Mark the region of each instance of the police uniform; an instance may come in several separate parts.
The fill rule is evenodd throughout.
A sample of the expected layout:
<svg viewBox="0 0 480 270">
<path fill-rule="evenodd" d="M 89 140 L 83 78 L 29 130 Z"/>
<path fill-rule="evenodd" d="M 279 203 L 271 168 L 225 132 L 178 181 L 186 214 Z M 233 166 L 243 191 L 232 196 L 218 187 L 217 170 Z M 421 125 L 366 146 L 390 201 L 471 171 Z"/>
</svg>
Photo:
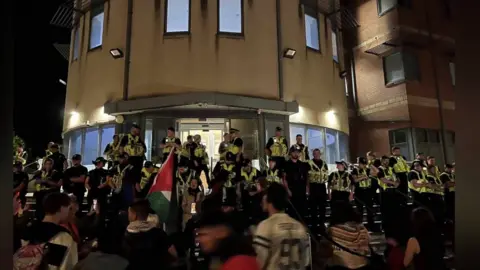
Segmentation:
<svg viewBox="0 0 480 270">
<path fill-rule="evenodd" d="M 281 184 L 282 182 L 282 174 L 280 170 L 275 165 L 275 167 L 267 169 L 264 174 L 267 182 L 267 186 L 268 186 L 273 183 L 277 183 Z"/>
<path fill-rule="evenodd" d="M 266 149 L 268 153 L 269 158 L 275 160 L 276 164 L 277 164 L 277 168 L 283 170 L 283 164 L 288 153 L 287 154 L 288 148 L 288 143 L 285 137 L 281 136 L 272 136 L 268 141 L 266 145 Z M 277 127 L 276 130 L 278 132 L 282 131 L 281 127 Z"/>
<path fill-rule="evenodd" d="M 418 207 L 419 206 L 426 207 L 428 204 L 428 196 L 425 195 L 426 191 L 426 187 L 417 187 L 416 188 L 412 181 L 416 181 L 418 185 L 419 184 L 424 184 L 428 183 L 426 176 L 423 170 L 423 169 L 419 171 L 414 169 L 414 167 L 417 162 L 414 162 L 411 167 L 412 167 L 411 170 L 408 175 L 408 182 L 409 180 L 408 186 L 412 195 L 414 200 L 414 204 Z"/>
<path fill-rule="evenodd" d="M 443 198 L 444 196 L 444 185 L 438 176 L 435 170 L 432 174 L 427 170 L 426 179 L 433 187 L 425 189 L 425 194 L 427 197 L 427 206 L 433 214 L 437 223 L 441 226 L 444 222 L 445 216 L 445 206 Z M 437 168 L 435 167 L 433 170 Z"/>
<path fill-rule="evenodd" d="M 220 154 L 220 161 L 225 160 L 225 156 L 229 148 L 230 142 L 228 141 L 224 141 L 219 145 L 218 152 L 219 156 Z"/>
<path fill-rule="evenodd" d="M 202 144 L 201 143 L 201 138 L 199 135 L 195 135 L 194 137 L 196 145 L 197 145 L 194 150 L 194 155 L 192 159 L 197 162 L 198 166 L 196 166 L 193 163 L 194 167 L 195 176 L 199 181 L 200 186 L 201 184 L 200 178 L 202 171 L 203 171 L 205 175 L 207 183 L 210 184 L 210 178 L 208 166 L 209 160 L 208 154 L 206 151 L 206 146 Z"/>
<path fill-rule="evenodd" d="M 349 197 L 352 190 L 352 186 L 354 182 L 352 175 L 346 170 L 347 164 L 343 161 L 336 161 L 337 166 L 340 164 L 344 166 L 344 169 L 341 171 L 338 170 L 331 173 L 328 178 L 328 187 L 331 192 L 331 203 L 336 201 L 340 201 L 349 202 Z"/>
<path fill-rule="evenodd" d="M 153 182 L 155 177 L 158 172 L 158 168 L 154 166 L 154 164 L 150 161 L 145 162 L 145 163 L 141 173 L 141 179 L 140 184 L 141 194 L 138 196 L 144 198 L 147 194 L 152 185 Z"/>
<path fill-rule="evenodd" d="M 37 171 L 34 175 L 34 179 L 36 180 L 34 196 L 36 201 L 36 210 L 35 214 L 38 220 L 42 220 L 44 216 L 43 205 L 43 199 L 49 194 L 55 192 L 60 192 L 60 187 L 51 184 L 46 181 L 49 181 L 57 183 L 61 181 L 61 174 L 53 169 L 48 171 L 44 170 Z"/>
<path fill-rule="evenodd" d="M 326 204 L 327 198 L 327 192 L 326 185 L 328 174 L 328 167 L 325 161 L 321 159 L 313 159 L 308 161 L 309 168 L 308 172 L 309 194 L 309 204 L 312 229 L 316 235 L 320 232 L 318 231 L 323 229 L 325 221 Z"/>
<path fill-rule="evenodd" d="M 365 206 L 367 213 L 367 218 L 369 230 L 373 231 L 375 226 L 374 220 L 373 203 L 372 180 L 370 177 L 370 169 L 366 168 L 367 162 L 366 158 L 361 157 L 357 158 L 358 165 L 352 170 L 351 174 L 354 179 L 362 178 L 363 180 L 358 181 L 357 179 L 355 182 L 355 190 L 354 194 L 355 198 L 355 203 L 357 207 L 357 211 L 363 216 L 363 211 Z M 366 166 L 361 169 L 361 165 Z"/>
<path fill-rule="evenodd" d="M 307 195 L 308 173 L 309 168 L 308 164 L 297 159 L 296 161 L 292 156 L 288 161 L 284 162 L 284 177 L 291 193 L 291 197 L 290 199 L 292 204 L 295 209 L 291 208 L 287 209 L 287 211 L 291 217 L 296 219 L 300 221 L 304 221 L 307 213 Z M 300 149 L 296 148 L 293 148 L 290 154 L 299 153 Z"/>
<path fill-rule="evenodd" d="M 172 204 L 171 209 L 176 209 L 177 213 L 176 214 L 171 222 L 175 224 L 175 228 L 179 231 L 182 231 L 183 210 L 181 206 L 184 194 L 187 190 L 190 183 L 190 181 L 193 177 L 193 172 L 188 166 L 188 164 L 184 163 L 179 163 L 175 175 L 175 181 L 174 185 L 175 187 L 175 194 L 173 194 L 175 199 L 171 202 Z"/>
<path fill-rule="evenodd" d="M 251 166 L 251 162 L 249 159 L 245 159 L 240 174 L 240 182 L 237 186 L 237 193 L 240 197 L 241 203 L 239 210 L 243 210 L 250 215 L 254 206 L 253 204 L 256 202 L 250 194 L 250 192 L 257 192 L 257 180 L 260 176 L 260 172 L 255 168 Z"/>
<path fill-rule="evenodd" d="M 136 175 L 134 166 L 128 162 L 129 158 L 127 154 L 125 153 L 120 155 L 120 163 L 113 168 L 112 171 L 114 174 L 112 181 L 113 196 L 117 197 L 118 207 L 121 209 L 127 209 L 134 200 L 136 196 L 135 186 L 140 180 Z"/>
<path fill-rule="evenodd" d="M 446 170 L 440 175 L 440 179 L 445 186 L 445 188 L 444 193 L 445 193 L 444 197 L 446 208 L 446 218 L 451 219 L 449 220 L 454 221 L 455 215 L 455 174 Z M 446 164 L 445 167 L 447 169 L 453 169 L 453 165 L 449 164 Z"/>
<path fill-rule="evenodd" d="M 299 160 L 305 162 L 309 160 L 310 159 L 309 154 L 308 146 L 305 145 L 301 143 L 296 143 L 290 147 L 290 151 L 294 148 L 298 148 L 300 152 L 299 155 Z"/>
<path fill-rule="evenodd" d="M 108 168 L 112 168 L 113 166 L 117 165 L 119 161 L 120 147 L 120 135 L 114 135 L 114 141 L 113 141 L 106 146 L 104 151 L 104 155 L 107 156 L 108 162 Z M 117 142 L 115 142 L 115 137 L 119 138 Z"/>
<path fill-rule="evenodd" d="M 234 136 L 231 140 L 228 146 L 227 153 L 231 153 L 231 155 L 226 156 L 226 159 L 230 161 L 235 162 L 239 161 L 239 165 L 240 167 L 243 161 L 243 140 L 239 137 Z M 230 128 L 230 134 L 233 135 L 239 132 L 239 130 L 237 129 L 232 128 L 231 130 Z"/>
<path fill-rule="evenodd" d="M 25 165 L 27 163 L 28 155 L 26 151 L 22 151 L 20 152 L 16 151 L 13 160 L 13 164 L 15 164 L 17 162 L 21 162 L 22 165 Z"/>
<path fill-rule="evenodd" d="M 408 178 L 409 168 L 407 163 L 404 157 L 400 155 L 401 156 L 391 156 L 390 159 L 389 166 L 392 167 L 396 178 L 399 182 L 398 191 L 406 195 L 408 194 Z"/>
<path fill-rule="evenodd" d="M 123 147 L 123 151 L 128 154 L 128 161 L 130 165 L 132 165 L 131 173 L 132 173 L 131 177 L 135 179 L 132 179 L 139 184 L 141 176 L 141 171 L 143 166 L 143 162 L 145 158 L 146 146 L 143 140 L 139 136 L 129 133 L 128 135 L 124 135 L 120 143 L 120 147 Z M 134 128 L 140 129 L 139 125 L 133 125 Z"/>
</svg>

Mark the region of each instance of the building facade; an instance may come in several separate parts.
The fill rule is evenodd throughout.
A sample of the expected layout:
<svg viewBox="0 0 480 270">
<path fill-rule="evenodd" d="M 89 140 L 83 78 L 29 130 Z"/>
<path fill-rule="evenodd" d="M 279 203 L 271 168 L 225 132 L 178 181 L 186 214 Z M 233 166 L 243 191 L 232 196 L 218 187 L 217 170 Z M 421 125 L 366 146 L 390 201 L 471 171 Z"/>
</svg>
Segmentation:
<svg viewBox="0 0 480 270">
<path fill-rule="evenodd" d="M 343 68 L 342 39 L 331 19 L 319 11 L 319 1 L 281 0 L 163 0 L 147 1 L 118 0 L 114 1 L 93 1 L 85 12 L 77 16 L 72 36 L 65 111 L 64 132 L 65 153 L 69 156 L 81 152 L 86 162 L 100 155 L 115 133 L 127 132 L 132 123 L 140 124 L 148 148 L 147 160 L 161 156 L 159 145 L 169 126 L 175 127 L 178 137 L 184 141 L 188 135 L 199 134 L 206 145 L 213 165 L 218 157 L 217 150 L 223 134 L 231 128 L 238 128 L 245 143 L 245 154 L 257 162 L 263 161 L 266 139 L 274 134 L 275 126 L 283 127 L 285 136 L 292 142 L 297 134 L 302 134 L 305 142 L 311 149 L 320 148 L 331 165 L 338 159 L 348 159 L 349 129 L 344 80 L 339 76 Z"/>
<path fill-rule="evenodd" d="M 350 112 L 350 139 L 352 155 L 364 155 L 368 151 L 374 151 L 379 155 L 389 154 L 391 146 L 399 146 L 408 160 L 413 160 L 418 152 L 435 156 L 439 164 L 454 161 L 454 116 L 455 104 L 454 99 L 455 77 L 454 50 L 455 46 L 450 7 L 450 1 L 423 0 L 419 1 L 373 0 L 363 1 L 344 1 L 348 8 L 353 13 L 360 26 L 355 30 L 344 33 L 345 57 L 350 73 L 347 77 L 348 101 Z"/>
</svg>

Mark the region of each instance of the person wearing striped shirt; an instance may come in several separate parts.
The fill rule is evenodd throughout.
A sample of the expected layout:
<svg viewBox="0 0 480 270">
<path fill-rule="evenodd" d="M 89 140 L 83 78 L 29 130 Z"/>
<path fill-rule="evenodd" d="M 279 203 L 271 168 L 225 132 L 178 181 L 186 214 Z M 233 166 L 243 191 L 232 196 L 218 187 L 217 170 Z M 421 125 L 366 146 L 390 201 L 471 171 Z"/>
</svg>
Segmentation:
<svg viewBox="0 0 480 270">
<path fill-rule="evenodd" d="M 253 245 L 257 254 L 257 260 L 261 269 L 266 270 L 301 270 L 306 269 L 310 262 L 310 240 L 304 225 L 292 218 L 284 212 L 288 204 L 288 196 L 287 192 L 283 186 L 277 183 L 272 183 L 267 190 L 263 200 L 263 205 L 264 211 L 268 212 L 269 218 L 261 222 L 258 226 L 253 238 Z"/>
</svg>

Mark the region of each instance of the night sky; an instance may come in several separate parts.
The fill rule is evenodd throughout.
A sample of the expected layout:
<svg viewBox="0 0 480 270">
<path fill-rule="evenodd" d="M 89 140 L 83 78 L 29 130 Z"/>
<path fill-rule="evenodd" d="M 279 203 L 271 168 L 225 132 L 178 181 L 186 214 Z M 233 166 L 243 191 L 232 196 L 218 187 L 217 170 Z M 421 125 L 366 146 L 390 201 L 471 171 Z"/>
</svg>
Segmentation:
<svg viewBox="0 0 480 270">
<path fill-rule="evenodd" d="M 48 141 L 62 142 L 61 137 L 66 88 L 63 84 L 59 83 L 59 78 L 67 82 L 68 66 L 68 61 L 63 58 L 53 45 L 53 43 L 68 44 L 71 36 L 69 30 L 50 25 L 50 21 L 59 5 L 64 1 L 54 0 L 46 1 L 15 1 L 14 29 L 15 41 L 15 64 L 14 71 L 15 75 L 14 116 L 14 133 L 25 140 L 27 149 L 31 149 L 30 156 L 43 156 Z"/>
</svg>

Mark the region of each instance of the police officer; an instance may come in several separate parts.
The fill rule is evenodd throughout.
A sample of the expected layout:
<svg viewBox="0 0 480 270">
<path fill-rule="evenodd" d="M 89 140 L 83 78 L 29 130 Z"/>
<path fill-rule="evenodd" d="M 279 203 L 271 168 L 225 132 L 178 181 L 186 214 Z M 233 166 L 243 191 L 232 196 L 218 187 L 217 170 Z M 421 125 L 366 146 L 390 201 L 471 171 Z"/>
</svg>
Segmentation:
<svg viewBox="0 0 480 270">
<path fill-rule="evenodd" d="M 414 161 L 411 166 L 411 170 L 408 175 L 408 182 L 409 180 L 408 186 L 413 197 L 416 206 L 427 207 L 428 205 L 428 196 L 425 195 L 427 189 L 430 185 L 426 178 L 425 172 L 424 172 L 422 164 L 420 161 Z M 402 184 L 400 183 L 399 187 Z M 395 167 L 394 170 L 395 173 Z"/>
<path fill-rule="evenodd" d="M 290 154 L 290 159 L 284 163 L 284 178 L 286 186 L 290 196 L 290 200 L 293 206 L 289 208 L 288 212 L 291 217 L 296 219 L 301 222 L 304 222 L 307 213 L 307 194 L 308 172 L 309 168 L 308 164 L 303 162 L 299 160 L 300 152 L 300 148 L 292 148 Z"/>
<path fill-rule="evenodd" d="M 426 162 L 426 166 L 423 168 L 426 170 L 428 170 L 428 174 L 430 174 L 430 170 L 432 170 L 432 172 L 435 176 L 435 177 L 439 178 L 441 173 L 437 165 L 436 164 L 436 160 L 434 156 L 428 156 Z"/>
<path fill-rule="evenodd" d="M 107 172 L 104 168 L 107 161 L 104 157 L 98 157 L 91 163 L 96 167 L 88 172 L 88 175 L 85 181 L 85 186 L 88 190 L 87 197 L 87 204 L 89 208 L 92 206 L 94 200 L 96 200 L 100 208 L 100 212 L 103 213 L 106 211 L 107 199 L 111 191 L 107 177 Z"/>
<path fill-rule="evenodd" d="M 372 151 L 368 151 L 366 154 L 367 160 L 367 167 L 370 167 L 374 162 L 377 158 L 376 157 L 376 153 Z"/>
<path fill-rule="evenodd" d="M 186 193 L 188 188 L 189 184 L 195 173 L 189 168 L 187 159 L 181 159 L 178 164 L 176 168 L 175 180 L 174 185 L 176 188 L 174 196 L 176 200 L 172 202 L 173 206 L 173 209 L 177 209 L 176 215 L 174 217 L 173 223 L 178 231 L 182 231 L 182 227 L 183 211 L 181 205 L 185 191 Z"/>
<path fill-rule="evenodd" d="M 182 149 L 183 150 L 182 153 L 183 155 L 188 157 L 190 160 L 193 159 L 195 151 L 198 145 L 195 143 L 192 135 L 188 135 L 187 137 L 187 141 L 183 144 Z"/>
<path fill-rule="evenodd" d="M 142 176 L 140 183 L 140 187 L 141 191 L 139 195 L 139 197 L 143 198 L 147 195 L 150 188 L 158 171 L 158 168 L 150 161 L 146 161 L 144 165 L 144 167 L 141 172 Z"/>
<path fill-rule="evenodd" d="M 286 138 L 281 135 L 282 129 L 281 127 L 276 127 L 276 129 L 275 136 L 271 137 L 268 141 L 265 148 L 267 156 L 270 158 L 268 159 L 274 159 L 277 165 L 277 169 L 283 170 L 283 164 L 288 153 L 287 154 L 288 148 L 288 144 Z M 296 151 L 296 147 L 295 149 L 291 149 L 295 151 Z"/>
<path fill-rule="evenodd" d="M 244 159 L 240 174 L 240 181 L 237 185 L 237 196 L 239 196 L 241 200 L 241 204 L 239 209 L 243 210 L 247 213 L 251 213 L 253 206 L 254 201 L 252 197 L 256 194 L 257 188 L 257 180 L 261 175 L 257 169 L 253 167 L 250 159 Z"/>
<path fill-rule="evenodd" d="M 297 134 L 296 137 L 296 143 L 290 147 L 293 148 L 299 148 L 300 150 L 299 160 L 304 162 L 310 159 L 309 155 L 309 151 L 308 146 L 304 145 L 302 141 L 303 138 L 301 134 Z"/>
<path fill-rule="evenodd" d="M 442 228 L 445 218 L 445 206 L 443 198 L 444 196 L 444 185 L 440 179 L 438 172 L 438 167 L 430 165 L 430 163 L 428 169 L 427 167 L 426 180 L 430 183 L 430 187 L 426 188 L 425 194 L 428 196 L 428 203 L 427 207 L 430 209 L 433 214 L 438 225 Z M 427 161 L 428 164 L 428 158 Z"/>
<path fill-rule="evenodd" d="M 392 167 L 396 177 L 399 181 L 399 185 L 398 190 L 405 195 L 409 194 L 408 193 L 408 179 L 407 175 L 409 171 L 407 163 L 405 159 L 401 154 L 400 148 L 398 147 L 393 147 L 392 150 L 392 155 L 390 158 L 390 167 Z M 405 199 L 406 201 L 406 196 Z"/>
<path fill-rule="evenodd" d="M 23 171 L 23 165 L 21 161 L 17 161 L 13 166 L 13 196 L 14 196 L 18 193 L 23 207 L 25 206 L 26 200 L 26 195 L 29 181 L 29 177 L 28 174 Z"/>
<path fill-rule="evenodd" d="M 59 148 L 58 144 L 52 144 L 50 147 L 51 154 L 48 158 L 53 160 L 53 164 L 54 168 L 53 169 L 57 171 L 57 172 L 61 174 L 67 169 L 68 165 L 66 157 L 61 153 L 59 152 Z"/>
<path fill-rule="evenodd" d="M 427 165 L 425 155 L 423 152 L 420 152 L 416 154 L 416 157 L 414 161 L 417 161 L 421 163 L 422 167 L 427 167 Z"/>
<path fill-rule="evenodd" d="M 373 195 L 371 185 L 372 185 L 372 181 L 370 177 L 370 170 L 367 166 L 367 162 L 366 158 L 362 157 L 357 157 L 357 166 L 352 170 L 351 175 L 353 176 L 355 188 L 355 194 L 354 192 L 356 207 L 357 205 L 357 211 L 363 216 L 364 206 L 366 209 L 367 213 L 368 229 L 371 231 L 375 231 L 374 215 L 373 206 Z"/>
<path fill-rule="evenodd" d="M 111 168 L 119 163 L 120 145 L 120 136 L 116 133 L 113 137 L 113 141 L 106 146 L 104 150 L 104 155 L 107 156 L 108 162 L 108 168 L 111 169 Z"/>
<path fill-rule="evenodd" d="M 43 168 L 35 173 L 33 178 L 37 181 L 35 186 L 36 190 L 34 194 L 36 202 L 36 209 L 35 214 L 38 220 L 42 220 L 44 216 L 43 207 L 43 200 L 45 197 L 47 195 L 54 192 L 60 192 L 60 188 L 62 184 L 61 174 L 54 169 L 54 162 L 51 158 L 47 158 L 43 164 Z"/>
<path fill-rule="evenodd" d="M 45 155 L 44 159 L 48 158 L 53 152 L 52 153 L 51 148 L 55 143 L 53 142 L 49 142 L 47 145 L 47 149 L 45 151 Z"/>
<path fill-rule="evenodd" d="M 131 129 L 131 131 L 128 135 L 124 135 L 120 143 L 120 152 L 126 153 L 128 156 L 128 163 L 132 166 L 131 171 L 131 180 L 135 183 L 140 183 L 141 175 L 141 171 L 143 166 L 143 162 L 145 158 L 146 146 L 144 142 L 140 137 L 140 128 L 138 125 L 134 124 Z M 138 184 L 138 188 L 137 192 L 140 192 Z"/>
<path fill-rule="evenodd" d="M 270 159 L 269 162 L 268 167 L 264 174 L 266 178 L 265 178 L 267 182 L 267 186 L 268 186 L 272 183 L 282 183 L 282 173 L 279 168 L 277 168 L 276 162 L 274 159 Z"/>
<path fill-rule="evenodd" d="M 163 162 L 167 162 L 166 161 L 173 147 L 176 156 L 175 156 L 174 160 L 176 165 L 177 163 L 178 156 L 176 155 L 181 149 L 182 148 L 180 139 L 175 136 L 175 130 L 172 126 L 167 129 L 167 135 L 162 141 L 160 145 L 161 148 L 163 148 Z"/>
<path fill-rule="evenodd" d="M 382 222 L 383 228 L 387 237 L 392 236 L 395 224 L 399 224 L 396 221 L 399 213 L 403 210 L 404 205 L 401 205 L 402 200 L 401 197 L 402 195 L 395 191 L 397 187 L 398 187 L 399 183 L 395 176 L 393 172 L 393 168 L 389 167 L 389 156 L 382 156 L 381 159 L 374 162 L 373 166 L 378 167 L 378 172 L 375 177 L 378 182 L 381 189 L 381 204 Z"/>
<path fill-rule="evenodd" d="M 210 179 L 208 165 L 207 165 L 209 161 L 208 153 L 206 151 L 206 147 L 201 142 L 201 136 L 197 134 L 193 137 L 195 145 L 196 143 L 196 147 L 194 150 L 194 154 L 192 158 L 194 167 L 195 176 L 201 183 L 200 178 L 202 171 L 204 172 L 208 185 L 210 185 Z"/>
<path fill-rule="evenodd" d="M 308 161 L 309 170 L 308 175 L 309 204 L 312 229 L 315 234 L 317 235 L 321 232 L 319 231 L 324 229 L 326 206 L 327 196 L 327 192 L 326 185 L 328 174 L 328 167 L 325 161 L 321 159 L 321 152 L 318 148 L 313 150 L 313 159 Z"/>
<path fill-rule="evenodd" d="M 119 210 L 123 209 L 127 209 L 134 200 L 136 196 L 135 190 L 140 190 L 140 186 L 139 184 L 140 180 L 137 176 L 133 166 L 129 163 L 130 158 L 127 152 L 122 152 L 119 157 L 119 164 L 115 166 L 112 170 L 114 174 L 112 181 L 108 183 L 112 189 L 112 201 L 114 201 L 115 207 Z"/>
<path fill-rule="evenodd" d="M 228 150 L 230 142 L 230 135 L 229 133 L 225 133 L 223 139 L 222 143 L 220 143 L 218 150 L 218 152 L 220 156 L 220 161 L 223 161 Z"/>
<path fill-rule="evenodd" d="M 15 153 L 13 161 L 15 165 L 16 162 L 21 162 L 23 166 L 26 165 L 28 157 L 28 153 L 25 151 L 24 150 L 23 145 L 18 145 L 16 150 Z"/>
<path fill-rule="evenodd" d="M 328 188 L 329 198 L 332 206 L 334 201 L 338 201 L 349 202 L 352 196 L 353 192 L 352 185 L 353 187 L 354 180 L 351 174 L 346 170 L 347 164 L 343 161 L 335 161 L 337 169 L 328 176 Z"/>
<path fill-rule="evenodd" d="M 231 127 L 230 132 L 230 138 L 231 140 L 228 147 L 227 153 L 229 152 L 233 154 L 234 155 L 230 158 L 235 161 L 238 165 L 240 167 L 243 160 L 243 141 L 240 137 L 239 134 L 240 130 Z"/>
<path fill-rule="evenodd" d="M 88 173 L 88 169 L 82 165 L 82 158 L 80 154 L 75 154 L 72 158 L 72 166 L 65 171 L 63 175 L 63 190 L 69 193 L 74 194 L 80 207 L 78 209 L 81 213 L 81 209 L 85 195 L 85 183 Z"/>
<path fill-rule="evenodd" d="M 453 172 L 454 166 L 451 164 L 447 164 L 446 163 L 444 172 L 440 175 L 440 179 L 444 185 L 445 187 L 445 193 L 444 197 L 446 206 L 446 218 L 447 218 L 453 222 L 455 219 L 455 175 Z"/>
</svg>

